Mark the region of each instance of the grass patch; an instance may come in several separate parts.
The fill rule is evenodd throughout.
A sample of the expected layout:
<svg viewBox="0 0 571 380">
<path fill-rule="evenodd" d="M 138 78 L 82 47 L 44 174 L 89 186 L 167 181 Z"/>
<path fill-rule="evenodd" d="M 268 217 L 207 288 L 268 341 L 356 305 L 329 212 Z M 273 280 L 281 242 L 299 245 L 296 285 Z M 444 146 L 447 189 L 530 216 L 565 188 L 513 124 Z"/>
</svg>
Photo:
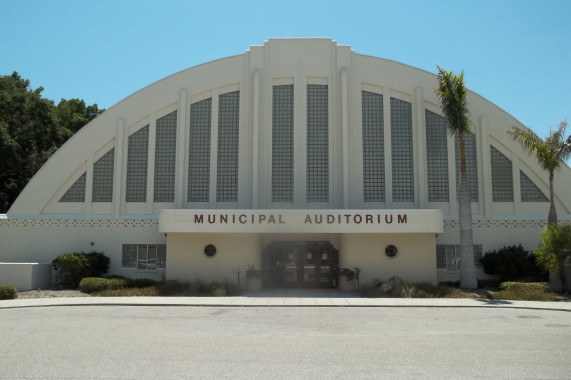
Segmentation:
<svg viewBox="0 0 571 380">
<path fill-rule="evenodd" d="M 556 297 L 552 293 L 539 291 L 524 291 L 526 292 L 515 290 L 502 290 L 497 292 L 490 292 L 490 299 L 501 300 L 510 300 L 533 301 L 555 301 Z"/>
<path fill-rule="evenodd" d="M 158 290 L 156 286 L 148 286 L 150 287 L 135 288 L 109 289 L 100 291 L 93 294 L 93 295 L 103 297 L 152 297 L 160 295 Z"/>
<path fill-rule="evenodd" d="M 226 282 L 207 283 L 200 281 L 195 281 L 189 284 L 186 284 L 171 280 L 162 282 L 158 282 L 148 279 L 129 279 L 119 276 L 111 276 L 107 278 L 85 278 L 80 285 L 79 290 L 94 296 L 107 297 L 132 297 L 177 296 L 190 296 L 199 297 L 210 296 L 221 297 L 239 295 L 241 290 L 233 284 Z"/>
<path fill-rule="evenodd" d="M 479 285 L 486 285 L 486 289 L 482 289 L 471 291 L 465 291 L 459 288 L 457 284 L 448 282 L 435 285 L 427 283 L 403 283 L 397 292 L 386 294 L 382 292 L 382 282 L 375 280 L 369 284 L 362 284 L 358 290 L 361 297 L 378 298 L 388 298 L 392 297 L 407 298 L 465 298 L 474 299 L 483 298 L 497 300 L 547 301 L 554 301 L 558 300 L 557 295 L 550 292 L 548 284 L 544 282 L 509 282 L 495 283 L 495 287 L 493 280 L 485 282 Z"/>
<path fill-rule="evenodd" d="M 491 299 L 502 300 L 511 300 L 534 301 L 552 301 L 556 300 L 556 296 L 549 292 L 549 287 L 547 283 L 541 282 L 534 282 L 530 283 L 520 282 L 504 282 L 499 285 L 499 291 L 495 292 L 490 292 L 489 295 Z"/>
<path fill-rule="evenodd" d="M 402 288 L 401 295 L 404 298 L 481 298 L 478 294 L 471 293 L 462 291 L 461 289 L 444 284 L 434 285 L 426 283 L 404 283 Z"/>
<path fill-rule="evenodd" d="M 376 298 L 392 298 L 396 297 L 403 298 L 481 298 L 480 294 L 465 292 L 451 284 L 444 284 L 434 285 L 427 283 L 403 283 L 399 293 L 385 294 L 381 291 L 380 286 L 381 282 L 372 282 L 374 283 L 361 285 L 358 291 L 361 297 Z"/>
</svg>

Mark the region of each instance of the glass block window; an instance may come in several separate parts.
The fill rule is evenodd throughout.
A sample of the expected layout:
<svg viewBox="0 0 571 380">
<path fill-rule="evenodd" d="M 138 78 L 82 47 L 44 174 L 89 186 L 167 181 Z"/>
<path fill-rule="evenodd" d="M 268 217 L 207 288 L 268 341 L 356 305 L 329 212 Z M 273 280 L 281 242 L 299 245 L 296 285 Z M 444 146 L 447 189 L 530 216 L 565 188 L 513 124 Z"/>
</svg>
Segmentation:
<svg viewBox="0 0 571 380">
<path fill-rule="evenodd" d="M 392 159 L 393 191 L 393 201 L 398 202 L 414 202 L 414 177 L 413 154 L 412 114 L 411 103 L 392 98 L 390 99 L 391 115 L 391 137 Z"/>
<path fill-rule="evenodd" d="M 470 194 L 471 202 L 477 202 L 479 198 L 478 185 L 477 160 L 476 145 L 475 135 L 465 134 L 464 139 L 465 150 L 466 166 L 467 175 L 470 183 Z M 460 145 L 457 135 L 454 136 L 455 146 L 456 168 L 456 184 L 459 184 L 460 170 L 461 165 L 460 158 Z"/>
<path fill-rule="evenodd" d="M 524 174 L 523 171 L 520 171 L 520 178 L 521 200 L 523 202 L 549 202 L 549 200 L 544 194 L 531 179 Z"/>
<path fill-rule="evenodd" d="M 238 155 L 239 151 L 239 91 L 224 94 L 219 96 L 218 141 L 217 172 L 217 202 L 238 202 L 238 163 L 239 159 Z"/>
<path fill-rule="evenodd" d="M 430 111 L 425 110 L 426 129 L 427 163 L 428 199 L 429 202 L 449 202 L 448 154 L 447 147 L 447 130 L 444 118 Z"/>
<path fill-rule="evenodd" d="M 294 106 L 293 97 L 294 89 L 293 85 L 282 85 L 273 87 L 272 126 L 272 202 L 293 202 L 294 176 Z"/>
<path fill-rule="evenodd" d="M 154 177 L 154 202 L 174 202 L 175 182 L 176 150 L 177 118 L 177 111 L 175 111 L 156 120 L 155 162 Z"/>
<path fill-rule="evenodd" d="M 122 268 L 131 268 L 141 270 L 153 270 L 166 268 L 166 245 L 162 244 L 151 245 L 141 244 L 123 244 L 122 249 Z"/>
<path fill-rule="evenodd" d="M 444 270 L 448 272 L 456 272 L 460 271 L 461 263 L 461 252 L 460 245 L 436 245 L 437 265 L 437 269 Z M 474 264 L 479 267 L 480 265 L 480 260 L 482 257 L 482 245 L 473 245 L 474 259 Z"/>
<path fill-rule="evenodd" d="M 362 91 L 362 129 L 363 151 L 363 194 L 365 202 L 385 202 L 385 186 L 384 133 L 383 95 Z"/>
<path fill-rule="evenodd" d="M 309 84 L 307 87 L 307 202 L 328 202 L 329 198 L 329 168 L 328 157 L 329 153 L 328 148 L 329 139 L 328 134 L 328 85 L 315 85 Z"/>
<path fill-rule="evenodd" d="M 93 202 L 112 202 L 113 194 L 114 161 L 114 148 L 113 148 L 94 163 L 93 174 L 92 199 Z"/>
<path fill-rule="evenodd" d="M 129 136 L 128 143 L 128 147 L 126 185 L 126 202 L 146 202 L 147 178 L 148 148 L 149 127 L 148 125 Z"/>
<path fill-rule="evenodd" d="M 83 173 L 67 191 L 61 198 L 58 202 L 84 202 L 85 200 L 86 175 L 86 173 Z"/>
<path fill-rule="evenodd" d="M 491 156 L 492 187 L 492 197 L 494 202 L 513 202 L 513 181 L 512 164 L 509 159 L 492 146 L 490 146 Z"/>
<path fill-rule="evenodd" d="M 211 113 L 212 99 L 209 98 L 191 105 L 190 114 L 189 147 L 188 189 L 188 202 L 209 202 L 210 164 L 210 148 L 211 126 Z"/>
</svg>

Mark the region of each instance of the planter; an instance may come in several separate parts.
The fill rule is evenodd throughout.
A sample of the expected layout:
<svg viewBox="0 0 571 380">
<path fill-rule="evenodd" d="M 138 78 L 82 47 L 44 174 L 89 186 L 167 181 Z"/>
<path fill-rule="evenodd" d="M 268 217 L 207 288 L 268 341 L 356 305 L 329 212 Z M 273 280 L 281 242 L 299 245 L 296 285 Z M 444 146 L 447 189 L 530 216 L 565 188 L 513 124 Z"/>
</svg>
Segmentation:
<svg viewBox="0 0 571 380">
<path fill-rule="evenodd" d="M 255 277 L 251 278 L 246 278 L 246 290 L 249 292 L 259 292 L 262 288 L 262 278 L 258 278 Z"/>
<path fill-rule="evenodd" d="M 339 279 L 339 290 L 342 291 L 348 292 L 349 291 L 354 291 L 355 289 L 355 279 L 348 280 L 346 276 L 340 276 Z"/>
</svg>

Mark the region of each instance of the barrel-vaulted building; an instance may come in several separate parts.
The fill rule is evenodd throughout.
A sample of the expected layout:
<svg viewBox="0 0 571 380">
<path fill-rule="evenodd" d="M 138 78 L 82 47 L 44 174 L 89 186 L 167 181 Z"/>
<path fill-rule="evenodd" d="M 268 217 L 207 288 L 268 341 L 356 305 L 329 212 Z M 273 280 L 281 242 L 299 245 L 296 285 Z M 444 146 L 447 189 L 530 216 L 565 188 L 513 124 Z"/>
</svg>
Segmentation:
<svg viewBox="0 0 571 380">
<path fill-rule="evenodd" d="M 249 264 L 265 270 L 265 287 L 334 287 L 333 273 L 335 267 L 361 267 L 361 282 L 398 275 L 406 281 L 435 282 L 458 279 L 460 266 L 457 198 L 458 144 L 447 132 L 434 90 L 438 83 L 434 74 L 385 59 L 360 55 L 330 39 L 310 38 L 306 39 L 272 39 L 239 55 L 206 63 L 172 75 L 129 96 L 89 123 L 60 148 L 34 177 L 6 215 L 0 217 L 0 262 L 49 262 L 62 252 L 101 251 L 111 258 L 111 273 L 129 276 L 186 281 L 236 280 Z M 536 247 L 547 218 L 549 189 L 547 175 L 506 133 L 511 127 L 521 125 L 514 117 L 471 91 L 468 96 L 474 133 L 467 141 L 468 172 L 471 182 L 475 255 L 520 242 L 528 250 Z M 571 219 L 571 171 L 565 165 L 556 178 L 556 206 L 561 220 Z"/>
</svg>

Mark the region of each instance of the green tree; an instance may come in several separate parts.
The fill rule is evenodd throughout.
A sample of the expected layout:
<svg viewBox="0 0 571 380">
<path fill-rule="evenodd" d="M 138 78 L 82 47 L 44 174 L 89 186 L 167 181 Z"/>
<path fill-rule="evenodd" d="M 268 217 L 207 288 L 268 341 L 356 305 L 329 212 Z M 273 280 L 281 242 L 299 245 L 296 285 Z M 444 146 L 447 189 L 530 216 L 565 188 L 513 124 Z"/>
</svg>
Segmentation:
<svg viewBox="0 0 571 380">
<path fill-rule="evenodd" d="M 86 106 L 85 101 L 83 100 L 74 98 L 69 100 L 62 99 L 55 108 L 58 121 L 60 125 L 73 133 L 75 133 L 90 121 L 104 111 L 98 108 L 97 104 Z"/>
<path fill-rule="evenodd" d="M 42 97 L 43 88 L 31 89 L 29 80 L 21 78 L 19 73 L 15 72 L 10 75 L 0 76 L 0 213 L 5 213 L 28 182 L 46 161 L 69 137 L 83 125 L 103 111 L 95 105 L 87 107 L 82 100 L 74 99 L 67 101 L 63 99 L 56 108 L 54 102 Z"/>
<path fill-rule="evenodd" d="M 571 256 L 571 225 L 559 225 L 552 223 L 547 226 L 541 233 L 542 242 L 538 248 L 533 252 L 539 265 L 543 268 L 551 272 L 558 273 L 561 283 L 561 289 L 563 292 L 566 288 L 565 266 Z"/>
<path fill-rule="evenodd" d="M 550 205 L 548 215 L 548 224 L 557 224 L 557 214 L 554 199 L 554 178 L 556 170 L 560 167 L 571 154 L 571 136 L 565 137 L 565 133 L 567 125 L 567 121 L 563 119 L 556 131 L 551 131 L 545 140 L 541 138 L 528 128 L 524 127 L 513 127 L 508 133 L 514 141 L 517 141 L 528 154 L 534 156 L 541 167 L 549 173 L 549 191 Z"/>
<path fill-rule="evenodd" d="M 69 132 L 58 127 L 53 110 L 53 102 L 41 97 L 42 86 L 34 90 L 29 88 L 29 81 L 21 78 L 15 71 L 12 75 L 0 77 L 0 158 L 0 212 L 5 212 L 32 176 L 52 153 L 56 150 L 58 145 L 62 143 L 69 137 Z"/>
<path fill-rule="evenodd" d="M 469 177 L 467 177 L 464 135 L 472 134 L 467 99 L 467 92 L 464 84 L 463 73 L 456 75 L 452 71 L 447 72 L 438 66 L 438 86 L 435 91 L 439 99 L 441 107 L 449 133 L 458 138 L 460 151 L 460 170 L 458 190 L 460 241 L 461 253 L 460 284 L 461 288 L 473 289 L 477 288 L 477 279 L 474 261 L 474 255 L 472 221 Z"/>
</svg>

